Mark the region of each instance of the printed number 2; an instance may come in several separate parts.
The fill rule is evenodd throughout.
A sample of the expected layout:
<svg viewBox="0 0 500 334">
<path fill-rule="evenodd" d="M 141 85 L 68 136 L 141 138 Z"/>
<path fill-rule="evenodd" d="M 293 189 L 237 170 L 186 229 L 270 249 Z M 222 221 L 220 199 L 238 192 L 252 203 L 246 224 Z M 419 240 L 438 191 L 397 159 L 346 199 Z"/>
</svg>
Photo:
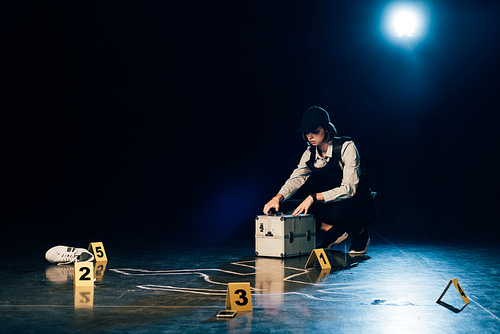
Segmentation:
<svg viewBox="0 0 500 334">
<path fill-rule="evenodd" d="M 91 279 L 91 278 L 87 276 L 90 274 L 90 268 L 86 267 L 82 267 L 78 270 L 81 272 L 84 272 L 80 278 L 79 280 L 82 281 L 90 281 Z"/>
<path fill-rule="evenodd" d="M 104 266 L 103 265 L 99 265 L 96 269 L 95 272 L 96 276 L 102 276 L 102 272 L 104 268 Z"/>
<path fill-rule="evenodd" d="M 90 297 L 91 293 L 89 292 L 80 292 L 80 295 L 83 299 L 80 300 L 80 303 L 82 303 L 86 304 L 90 302 L 91 301 Z"/>
<path fill-rule="evenodd" d="M 323 254 L 320 254 L 319 258 L 320 256 L 320 260 L 321 258 L 326 265 L 326 261 Z"/>
<path fill-rule="evenodd" d="M 104 255 L 101 248 L 103 247 L 98 246 L 100 247 L 96 247 L 96 253 L 97 257 L 101 258 Z"/>
<path fill-rule="evenodd" d="M 234 294 L 239 294 L 239 296 L 240 300 L 234 302 L 239 306 L 244 306 L 248 304 L 248 299 L 246 296 L 246 291 L 242 289 L 235 290 Z"/>
</svg>

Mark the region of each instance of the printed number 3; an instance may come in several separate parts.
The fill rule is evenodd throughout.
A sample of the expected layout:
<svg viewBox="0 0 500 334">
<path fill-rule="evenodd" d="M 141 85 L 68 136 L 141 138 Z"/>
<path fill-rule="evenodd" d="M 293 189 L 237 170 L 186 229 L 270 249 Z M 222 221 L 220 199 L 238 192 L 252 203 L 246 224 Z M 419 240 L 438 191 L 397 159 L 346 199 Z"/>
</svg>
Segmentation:
<svg viewBox="0 0 500 334">
<path fill-rule="evenodd" d="M 90 281 L 91 279 L 91 278 L 87 276 L 90 274 L 90 269 L 87 267 L 82 267 L 78 270 L 81 272 L 84 272 L 82 276 L 80 277 L 80 281 Z"/>
<path fill-rule="evenodd" d="M 234 302 L 239 306 L 244 306 L 248 304 L 248 299 L 246 296 L 246 291 L 242 289 L 235 290 L 234 294 L 239 294 L 239 296 L 240 300 Z"/>
</svg>

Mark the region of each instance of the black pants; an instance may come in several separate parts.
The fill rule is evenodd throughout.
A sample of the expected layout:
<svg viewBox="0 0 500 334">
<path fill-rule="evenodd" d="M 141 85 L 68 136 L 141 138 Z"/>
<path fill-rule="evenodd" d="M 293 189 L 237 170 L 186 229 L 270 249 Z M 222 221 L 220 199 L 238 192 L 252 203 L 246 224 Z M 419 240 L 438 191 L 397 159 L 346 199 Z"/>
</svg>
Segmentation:
<svg viewBox="0 0 500 334">
<path fill-rule="evenodd" d="M 344 231 L 353 236 L 359 234 L 363 228 L 369 225 L 375 221 L 377 214 L 372 196 L 365 196 L 361 198 L 356 197 L 341 201 L 325 203 L 315 202 L 310 208 L 308 213 L 313 214 L 318 225 L 317 230 L 321 227 L 321 223 L 332 225 L 335 229 Z M 281 203 L 280 211 L 285 212 L 291 212 L 304 200 L 288 200 Z"/>
</svg>

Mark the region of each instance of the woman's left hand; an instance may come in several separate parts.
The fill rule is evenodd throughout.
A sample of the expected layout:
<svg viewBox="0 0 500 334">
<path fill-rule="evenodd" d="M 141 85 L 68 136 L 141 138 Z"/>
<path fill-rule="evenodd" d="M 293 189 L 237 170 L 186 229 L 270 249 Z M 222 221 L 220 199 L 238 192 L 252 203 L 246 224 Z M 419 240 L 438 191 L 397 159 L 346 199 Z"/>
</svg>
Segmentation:
<svg viewBox="0 0 500 334">
<path fill-rule="evenodd" d="M 309 209 L 314 202 L 313 198 L 311 196 L 307 196 L 305 200 L 296 208 L 292 214 L 294 216 L 301 215 L 299 214 L 304 213 L 304 215 L 306 215 Z"/>
</svg>

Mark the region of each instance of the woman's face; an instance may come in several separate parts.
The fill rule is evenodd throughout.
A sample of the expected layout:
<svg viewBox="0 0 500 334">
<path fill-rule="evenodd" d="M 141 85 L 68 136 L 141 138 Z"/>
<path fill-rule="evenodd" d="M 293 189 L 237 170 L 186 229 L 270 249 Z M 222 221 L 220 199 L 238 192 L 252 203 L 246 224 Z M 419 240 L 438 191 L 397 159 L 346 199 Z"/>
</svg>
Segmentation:
<svg viewBox="0 0 500 334">
<path fill-rule="evenodd" d="M 322 143 L 325 137 L 325 133 L 324 129 L 320 126 L 315 131 L 307 133 L 305 135 L 307 139 L 312 146 L 316 146 Z"/>
</svg>

